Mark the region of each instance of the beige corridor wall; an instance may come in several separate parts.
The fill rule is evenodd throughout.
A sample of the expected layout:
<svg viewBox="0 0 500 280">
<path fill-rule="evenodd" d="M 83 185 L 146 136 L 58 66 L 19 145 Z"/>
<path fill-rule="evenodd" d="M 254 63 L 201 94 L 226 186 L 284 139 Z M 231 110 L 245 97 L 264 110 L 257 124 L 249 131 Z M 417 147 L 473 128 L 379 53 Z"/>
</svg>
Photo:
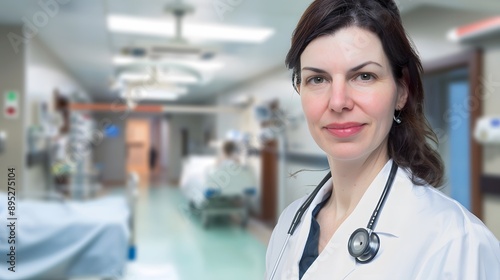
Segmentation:
<svg viewBox="0 0 500 280">
<path fill-rule="evenodd" d="M 0 115 L 0 131 L 6 135 L 5 151 L 0 152 L 0 182 L 0 191 L 7 192 L 7 186 L 6 179 L 8 175 L 7 168 L 11 167 L 15 168 L 16 182 L 16 189 L 19 193 L 23 185 L 24 159 L 24 131 L 23 127 L 24 119 L 24 105 L 26 96 L 25 85 L 25 44 L 19 45 L 17 54 L 14 50 L 7 36 L 12 33 L 21 34 L 21 27 L 11 26 L 0 26 L 0 59 L 2 66 L 0 69 L 0 108 L 2 108 Z M 19 113 L 17 119 L 8 119 L 4 117 L 4 94 L 8 91 L 14 91 L 18 92 Z"/>
</svg>

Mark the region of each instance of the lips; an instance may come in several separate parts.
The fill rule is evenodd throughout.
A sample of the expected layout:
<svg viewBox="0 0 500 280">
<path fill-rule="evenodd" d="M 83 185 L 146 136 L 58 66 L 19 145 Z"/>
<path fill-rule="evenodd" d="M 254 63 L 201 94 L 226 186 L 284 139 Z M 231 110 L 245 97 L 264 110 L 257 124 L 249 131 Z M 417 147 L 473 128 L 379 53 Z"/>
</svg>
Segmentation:
<svg viewBox="0 0 500 280">
<path fill-rule="evenodd" d="M 345 138 L 353 136 L 361 132 L 363 129 L 365 125 L 364 123 L 350 122 L 346 122 L 348 123 L 332 123 L 325 126 L 324 128 L 327 132 L 336 137 L 341 138 Z"/>
</svg>

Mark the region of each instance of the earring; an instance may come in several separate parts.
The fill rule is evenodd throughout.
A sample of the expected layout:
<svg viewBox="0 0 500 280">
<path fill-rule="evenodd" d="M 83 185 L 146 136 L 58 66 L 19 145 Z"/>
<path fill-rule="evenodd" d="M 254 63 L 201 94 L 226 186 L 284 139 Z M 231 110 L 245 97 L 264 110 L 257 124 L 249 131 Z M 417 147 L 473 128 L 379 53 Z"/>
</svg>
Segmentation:
<svg viewBox="0 0 500 280">
<path fill-rule="evenodd" d="M 397 110 L 398 114 L 396 117 L 394 114 L 393 119 L 397 124 L 401 124 L 402 123 L 402 119 L 400 117 L 401 113 L 400 109 L 398 112 Z"/>
</svg>

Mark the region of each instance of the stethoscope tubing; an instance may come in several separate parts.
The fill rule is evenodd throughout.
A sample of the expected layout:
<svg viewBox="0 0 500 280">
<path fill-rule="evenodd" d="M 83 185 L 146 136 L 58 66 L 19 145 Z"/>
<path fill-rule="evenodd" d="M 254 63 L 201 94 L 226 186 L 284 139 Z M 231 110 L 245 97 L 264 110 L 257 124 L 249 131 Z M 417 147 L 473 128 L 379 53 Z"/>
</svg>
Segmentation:
<svg viewBox="0 0 500 280">
<path fill-rule="evenodd" d="M 288 232 L 287 237 L 284 243 L 284 244 L 281 249 L 277 260 L 272 271 L 271 275 L 270 280 L 273 280 L 275 275 L 277 271 L 278 266 L 280 263 L 285 250 L 291 236 L 290 232 L 289 234 Z"/>
<path fill-rule="evenodd" d="M 367 229 L 371 230 L 372 231 L 375 226 L 379 212 L 380 212 L 386 200 L 387 195 L 394 181 L 395 176 L 397 172 L 398 166 L 395 161 L 393 161 L 390 172 L 382 193 L 380 197 L 376 207 L 373 212 L 367 225 Z"/>
<path fill-rule="evenodd" d="M 328 172 L 322 180 L 309 196 L 307 198 L 303 204 L 301 206 L 295 215 L 293 219 L 289 229 L 288 232 L 289 235 L 293 235 L 301 220 L 304 213 L 306 212 L 310 205 L 313 201 L 317 194 L 328 180 L 331 178 L 331 172 Z"/>
<path fill-rule="evenodd" d="M 287 237 L 280 251 L 277 261 L 276 261 L 269 279 L 274 280 L 275 275 L 282 258 L 287 245 L 291 237 L 298 226 L 299 225 L 303 215 L 307 210 L 317 194 L 323 186 L 331 177 L 331 172 L 328 172 L 318 185 L 313 191 L 307 198 L 296 213 L 293 219 L 289 229 L 287 233 Z"/>
<path fill-rule="evenodd" d="M 329 172 L 326 175 L 318 185 L 313 191 L 307 198 L 296 213 L 293 219 L 289 229 L 287 233 L 287 237 L 280 251 L 277 261 L 276 261 L 269 279 L 274 280 L 275 275 L 282 258 L 287 245 L 291 237 L 300 223 L 303 215 L 307 210 L 317 194 L 323 186 L 331 177 L 331 172 Z"/>
</svg>

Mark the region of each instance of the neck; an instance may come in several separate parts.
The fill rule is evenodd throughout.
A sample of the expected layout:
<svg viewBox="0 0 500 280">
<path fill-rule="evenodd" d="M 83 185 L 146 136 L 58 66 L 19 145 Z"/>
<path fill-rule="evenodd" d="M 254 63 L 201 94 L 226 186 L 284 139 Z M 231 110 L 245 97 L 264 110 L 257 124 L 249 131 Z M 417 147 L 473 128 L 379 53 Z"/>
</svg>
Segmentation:
<svg viewBox="0 0 500 280">
<path fill-rule="evenodd" d="M 331 197 L 326 207 L 331 211 L 336 219 L 342 220 L 351 214 L 372 182 L 389 159 L 385 149 L 382 151 L 374 152 L 369 156 L 358 160 L 348 161 L 338 161 L 329 157 L 328 159 L 332 175 L 333 188 Z"/>
</svg>

